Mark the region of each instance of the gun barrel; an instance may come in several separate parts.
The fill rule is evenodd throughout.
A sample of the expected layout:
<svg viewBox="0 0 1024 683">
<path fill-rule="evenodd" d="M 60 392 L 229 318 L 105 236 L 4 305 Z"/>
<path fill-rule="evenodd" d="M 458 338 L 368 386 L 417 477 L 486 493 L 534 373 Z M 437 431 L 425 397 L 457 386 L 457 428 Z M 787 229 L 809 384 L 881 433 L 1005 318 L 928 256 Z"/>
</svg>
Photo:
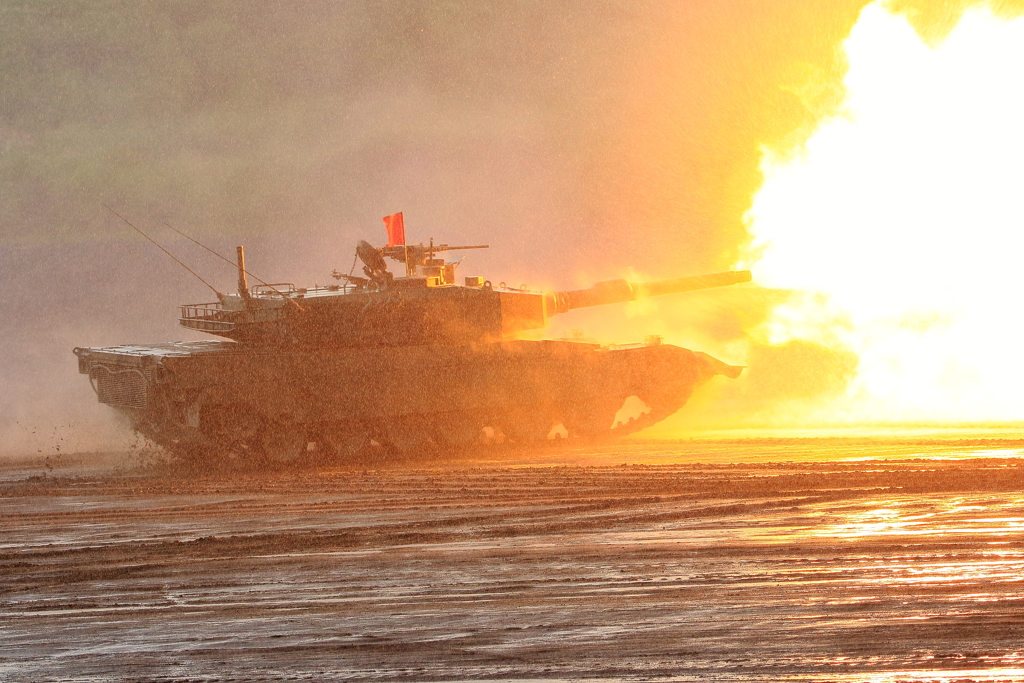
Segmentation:
<svg viewBox="0 0 1024 683">
<path fill-rule="evenodd" d="M 599 282 L 587 289 L 550 293 L 546 295 L 547 310 L 549 315 L 566 312 L 574 309 L 625 302 L 643 298 L 725 286 L 751 281 L 750 271 L 728 271 L 720 273 L 640 283 L 635 283 L 624 280 L 612 280 Z"/>
<path fill-rule="evenodd" d="M 489 245 L 474 245 L 452 246 L 444 244 L 432 247 L 430 250 L 437 252 L 440 251 L 462 250 L 471 249 L 478 249 L 489 248 Z"/>
<path fill-rule="evenodd" d="M 638 284 L 641 297 L 657 296 L 682 292 L 727 286 L 751 281 L 751 271 L 729 271 L 712 274 L 671 279 Z"/>
</svg>

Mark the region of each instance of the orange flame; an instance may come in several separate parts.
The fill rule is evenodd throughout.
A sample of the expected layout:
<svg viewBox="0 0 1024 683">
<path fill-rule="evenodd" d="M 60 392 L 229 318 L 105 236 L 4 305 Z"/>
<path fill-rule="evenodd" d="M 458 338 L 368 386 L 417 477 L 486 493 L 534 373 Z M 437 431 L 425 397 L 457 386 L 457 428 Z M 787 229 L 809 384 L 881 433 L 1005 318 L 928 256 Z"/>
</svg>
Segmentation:
<svg viewBox="0 0 1024 683">
<path fill-rule="evenodd" d="M 1003 20 L 984 7 L 969 8 L 943 39 L 926 43 L 905 20 L 876 2 L 865 8 L 844 46 L 848 58 L 847 99 L 841 113 L 824 121 L 792 157 L 766 151 L 761 167 L 765 180 L 747 217 L 754 240 L 747 260 L 759 285 L 796 291 L 756 332 L 761 341 L 775 344 L 803 340 L 854 351 L 861 361 L 847 392 L 814 418 L 843 422 L 912 421 L 1000 421 L 1024 419 L 1024 365 L 1018 361 L 1024 330 L 1024 283 L 1018 275 L 1024 252 L 1024 19 Z"/>
</svg>

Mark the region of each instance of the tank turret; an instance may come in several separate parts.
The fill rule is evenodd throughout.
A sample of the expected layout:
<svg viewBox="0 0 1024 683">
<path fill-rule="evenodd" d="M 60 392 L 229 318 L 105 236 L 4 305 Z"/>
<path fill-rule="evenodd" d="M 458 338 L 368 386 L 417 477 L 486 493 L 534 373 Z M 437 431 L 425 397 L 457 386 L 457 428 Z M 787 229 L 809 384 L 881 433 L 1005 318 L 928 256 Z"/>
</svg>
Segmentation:
<svg viewBox="0 0 1024 683">
<path fill-rule="evenodd" d="M 274 345 L 396 346 L 430 344 L 450 345 L 501 340 L 525 331 L 543 329 L 551 316 L 579 308 L 615 304 L 638 299 L 749 282 L 750 271 L 737 271 L 640 283 L 617 280 L 602 281 L 587 289 L 555 292 L 536 292 L 492 283 L 479 277 L 466 277 L 461 285 L 456 282 L 455 271 L 460 262 L 449 262 L 438 255 L 448 251 L 487 248 L 483 245 L 460 246 L 427 244 L 376 247 L 360 240 L 355 252 L 364 265 L 362 276 L 334 272 L 334 277 L 344 284 L 300 289 L 291 284 L 258 285 L 249 289 L 246 284 L 243 250 L 239 247 L 239 294 L 220 296 L 219 302 L 181 306 L 181 326 L 247 343 Z M 403 263 L 404 274 L 396 275 L 389 271 L 384 257 Z"/>
</svg>

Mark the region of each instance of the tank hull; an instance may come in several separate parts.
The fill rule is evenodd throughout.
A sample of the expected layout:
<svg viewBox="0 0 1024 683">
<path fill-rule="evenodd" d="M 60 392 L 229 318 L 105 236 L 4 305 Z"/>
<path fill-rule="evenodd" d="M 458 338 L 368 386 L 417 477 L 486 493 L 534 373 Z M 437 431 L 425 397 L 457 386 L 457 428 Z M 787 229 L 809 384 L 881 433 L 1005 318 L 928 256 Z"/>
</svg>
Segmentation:
<svg viewBox="0 0 1024 683">
<path fill-rule="evenodd" d="M 462 448 L 485 441 L 527 443 L 562 437 L 596 438 L 629 434 L 664 419 L 683 406 L 695 388 L 717 374 L 735 377 L 740 369 L 684 348 L 661 344 L 608 347 L 571 341 L 507 341 L 456 346 L 423 345 L 380 349 L 351 348 L 295 350 L 255 348 L 232 342 L 208 341 L 119 347 L 75 349 L 81 372 L 89 376 L 99 400 L 127 414 L 135 430 L 178 456 L 193 458 L 238 457 L 251 460 L 290 462 L 310 451 L 345 458 L 374 443 L 390 451 L 413 453 Z"/>
</svg>

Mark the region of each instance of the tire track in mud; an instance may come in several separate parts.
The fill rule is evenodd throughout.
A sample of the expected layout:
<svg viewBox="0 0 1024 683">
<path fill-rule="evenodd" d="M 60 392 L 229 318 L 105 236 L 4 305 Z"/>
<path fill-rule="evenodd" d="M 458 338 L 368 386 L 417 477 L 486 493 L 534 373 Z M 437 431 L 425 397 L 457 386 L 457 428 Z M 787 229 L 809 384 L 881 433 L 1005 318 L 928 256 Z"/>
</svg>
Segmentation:
<svg viewBox="0 0 1024 683">
<path fill-rule="evenodd" d="M 716 677 L 723 680 L 837 678 L 875 671 L 1007 670 L 1020 664 L 1024 511 L 1020 461 L 1007 458 L 944 462 L 915 460 L 856 463 L 415 469 L 380 471 L 327 470 L 254 477 L 183 478 L 172 471 L 0 483 L 3 528 L 0 565 L 0 680 L 103 680 L 114 670 L 119 678 L 174 680 L 282 679 L 419 680 L 522 678 Z"/>
</svg>

